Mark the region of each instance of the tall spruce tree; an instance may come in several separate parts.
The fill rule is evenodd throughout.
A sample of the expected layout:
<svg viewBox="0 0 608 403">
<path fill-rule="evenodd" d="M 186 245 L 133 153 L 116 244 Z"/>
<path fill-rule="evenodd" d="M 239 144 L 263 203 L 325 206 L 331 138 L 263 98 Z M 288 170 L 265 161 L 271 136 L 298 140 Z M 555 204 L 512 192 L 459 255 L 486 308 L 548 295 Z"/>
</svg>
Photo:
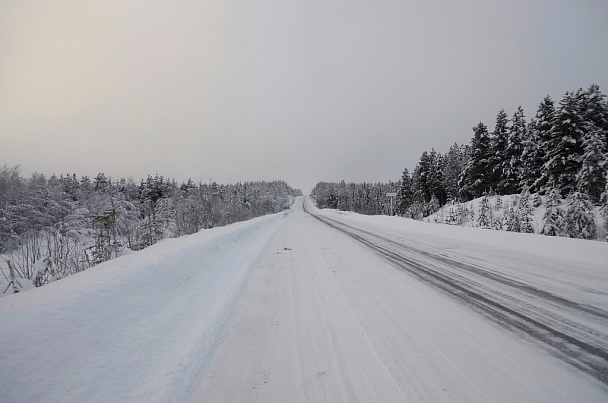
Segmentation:
<svg viewBox="0 0 608 403">
<path fill-rule="evenodd" d="M 529 130 L 533 130 L 532 138 L 536 138 L 538 142 L 538 146 L 537 155 L 539 158 L 540 167 L 536 167 L 539 173 L 531 187 L 535 190 L 544 191 L 549 180 L 549 171 L 547 171 L 545 164 L 547 164 L 550 158 L 549 153 L 552 141 L 553 129 L 555 118 L 555 106 L 551 97 L 548 94 L 539 105 L 535 118 L 534 126 Z M 549 191 L 551 188 L 547 188 Z"/>
<path fill-rule="evenodd" d="M 441 207 L 446 201 L 446 192 L 444 186 L 444 170 L 445 164 L 444 157 L 433 148 L 432 149 L 429 155 L 430 161 L 430 168 L 428 183 L 431 193 L 431 200 L 434 195 Z"/>
<path fill-rule="evenodd" d="M 555 118 L 551 133 L 551 137 L 548 143 L 549 156 L 548 160 L 543 167 L 549 182 L 553 182 L 560 191 L 562 195 L 567 195 L 575 191 L 577 186 L 576 177 L 581 168 L 583 152 L 583 138 L 585 130 L 584 120 L 580 113 L 578 106 L 577 97 L 574 93 L 567 92 L 562 99 L 559 107 L 555 114 Z"/>
<path fill-rule="evenodd" d="M 536 128 L 537 124 L 536 119 L 532 119 L 529 123 L 522 142 L 522 157 L 519 175 L 520 181 L 519 186 L 522 188 L 527 187 L 533 192 L 537 191 L 534 185 L 541 174 L 541 170 L 543 162 L 540 150 L 540 139 Z"/>
<path fill-rule="evenodd" d="M 414 192 L 412 183 L 412 179 L 408 169 L 405 167 L 400 182 L 400 186 L 397 193 L 397 212 L 401 215 L 405 215 L 408 210 L 413 202 Z"/>
<path fill-rule="evenodd" d="M 454 201 L 459 200 L 460 188 L 458 184 L 458 180 L 464 168 L 465 158 L 463 147 L 459 146 L 455 143 L 444 156 L 444 162 L 443 189 L 444 187 L 448 199 Z"/>
<path fill-rule="evenodd" d="M 606 96 L 602 94 L 597 85 L 592 85 L 585 91 L 580 90 L 577 94 L 578 105 L 583 121 L 584 130 L 583 139 L 583 146 L 584 150 L 581 162 L 581 168 L 577 175 L 577 185 L 579 190 L 589 195 L 589 196 L 594 203 L 598 203 L 606 182 L 608 151 L 608 107 L 605 100 Z"/>
<path fill-rule="evenodd" d="M 505 162 L 504 160 L 503 170 L 502 187 L 506 193 L 511 194 L 519 192 L 520 175 L 522 168 L 522 164 L 523 144 L 526 131 L 526 123 L 523 110 L 520 105 L 512 117 L 511 124 L 508 130 L 508 140 L 506 149 L 504 153 Z"/>
<path fill-rule="evenodd" d="M 474 134 L 471 143 L 471 152 L 470 157 L 461 177 L 461 182 L 463 190 L 469 199 L 479 197 L 491 190 L 493 177 L 490 165 L 490 159 L 491 155 L 490 142 L 487 127 L 481 122 L 473 128 Z"/>
<path fill-rule="evenodd" d="M 508 166 L 509 162 L 507 158 L 506 152 L 508 144 L 509 128 L 509 121 L 508 116 L 504 109 L 501 109 L 496 118 L 496 122 L 494 130 L 491 135 L 490 145 L 491 153 L 489 164 L 493 175 L 492 179 L 496 192 L 503 195 L 506 194 L 504 186 L 504 172 Z"/>
<path fill-rule="evenodd" d="M 588 194 L 592 202 L 598 203 L 603 190 L 606 185 L 606 177 L 608 165 L 608 154 L 603 131 L 595 126 L 591 126 L 589 131 L 585 132 L 583 143 L 584 151 L 581 162 L 581 167 L 576 177 L 577 185 L 577 189 L 582 192 Z"/>
<path fill-rule="evenodd" d="M 603 226 L 605 233 L 604 239 L 608 242 L 608 183 L 607 183 L 604 191 L 602 194 L 600 202 L 601 207 L 600 209 L 600 213 L 603 218 Z"/>
<path fill-rule="evenodd" d="M 429 202 L 431 198 L 432 194 L 433 161 L 432 161 L 431 157 L 427 151 L 424 151 L 421 156 L 419 161 L 415 169 L 414 182 L 415 190 L 420 194 L 422 198 L 422 202 Z"/>
<path fill-rule="evenodd" d="M 579 107 L 588 130 L 600 129 L 605 134 L 605 143 L 608 144 L 608 104 L 606 101 L 606 96 L 600 91 L 599 86 L 592 84 L 586 91 L 579 91 L 578 95 Z"/>
</svg>

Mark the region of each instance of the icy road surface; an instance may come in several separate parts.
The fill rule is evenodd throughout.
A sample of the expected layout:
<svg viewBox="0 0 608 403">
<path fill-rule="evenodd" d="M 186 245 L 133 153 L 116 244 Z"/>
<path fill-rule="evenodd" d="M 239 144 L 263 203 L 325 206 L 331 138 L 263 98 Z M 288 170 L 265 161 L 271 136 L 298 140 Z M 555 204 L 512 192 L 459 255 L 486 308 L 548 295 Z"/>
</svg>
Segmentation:
<svg viewBox="0 0 608 403">
<path fill-rule="evenodd" d="M 608 247 L 606 243 L 427 224 L 395 217 L 370 217 L 334 211 L 318 211 L 309 200 L 299 198 L 291 211 L 159 243 L 147 249 L 114 260 L 39 289 L 0 298 L 0 402 L 182 402 L 403 401 L 514 402 L 608 402 L 607 360 L 608 326 Z"/>
<path fill-rule="evenodd" d="M 544 237 L 503 234 L 488 242 L 480 237 L 493 237 L 488 231 L 433 225 L 388 217 L 372 217 L 316 210 L 308 200 L 297 205 L 289 220 L 281 227 L 254 272 L 241 300 L 236 317 L 216 355 L 198 394 L 198 401 L 366 401 L 451 401 L 503 402 L 523 401 L 606 401 L 607 337 L 608 245 L 560 239 L 546 244 Z M 571 246 L 570 252 L 588 252 L 586 257 L 551 251 L 551 247 Z M 529 245 L 539 240 L 540 250 Z M 471 234 L 469 242 L 459 238 Z"/>
</svg>

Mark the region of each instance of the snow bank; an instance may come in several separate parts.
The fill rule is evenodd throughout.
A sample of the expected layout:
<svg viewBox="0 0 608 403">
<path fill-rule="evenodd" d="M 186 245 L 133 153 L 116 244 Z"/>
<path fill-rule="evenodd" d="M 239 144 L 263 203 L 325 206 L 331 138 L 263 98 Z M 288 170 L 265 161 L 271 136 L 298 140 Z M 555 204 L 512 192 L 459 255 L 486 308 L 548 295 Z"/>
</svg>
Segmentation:
<svg viewBox="0 0 608 403">
<path fill-rule="evenodd" d="M 103 263 L 86 271 L 40 288 L 0 299 L 0 401 L 63 401 L 181 401 L 187 398 L 192 383 L 198 383 L 231 317 L 250 272 L 288 213 L 280 213 L 175 239 L 167 239 L 144 250 Z"/>
<path fill-rule="evenodd" d="M 594 290 L 608 290 L 608 243 L 568 238 L 474 228 L 443 224 L 431 224 L 401 217 L 392 216 L 367 216 L 349 212 L 316 209 L 316 212 L 330 217 L 338 217 L 340 221 L 381 235 L 401 242 L 407 238 L 413 247 L 435 246 L 429 253 L 454 255 L 469 262 L 476 262 L 488 269 L 530 285 L 565 297 L 576 302 L 588 304 L 608 311 L 608 300 L 605 293 L 598 293 Z"/>
<path fill-rule="evenodd" d="M 482 197 L 463 203 L 447 204 L 441 207 L 438 211 L 423 219 L 423 221 L 431 223 L 451 224 L 460 225 L 468 227 L 479 227 L 478 221 Z M 488 200 L 491 211 L 491 220 L 502 227 L 508 212 L 508 207 L 512 205 L 519 194 L 511 194 L 513 195 L 495 196 L 488 196 Z M 532 211 L 531 221 L 534 228 L 534 233 L 539 233 L 543 227 L 543 218 L 547 209 L 544 204 L 547 196 L 543 196 L 535 194 L 530 194 L 529 200 Z M 600 213 L 600 206 L 594 208 L 595 223 L 597 228 L 597 240 L 604 241 L 606 235 L 603 225 L 603 218 Z M 450 223 L 450 215 L 457 215 L 459 210 L 469 212 L 474 212 L 473 217 L 467 217 L 462 224 Z M 568 208 L 568 200 L 562 198 L 560 208 L 565 215 Z M 533 201 L 534 197 L 538 197 L 541 203 L 538 207 L 533 207 Z M 500 197 L 500 203 L 497 201 Z"/>
</svg>

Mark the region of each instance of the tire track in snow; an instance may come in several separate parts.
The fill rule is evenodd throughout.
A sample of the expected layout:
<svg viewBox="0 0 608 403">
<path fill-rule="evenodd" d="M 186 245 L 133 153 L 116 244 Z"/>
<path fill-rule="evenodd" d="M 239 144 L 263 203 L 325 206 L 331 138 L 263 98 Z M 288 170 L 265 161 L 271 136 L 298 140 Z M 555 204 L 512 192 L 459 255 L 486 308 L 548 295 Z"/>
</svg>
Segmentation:
<svg viewBox="0 0 608 403">
<path fill-rule="evenodd" d="M 342 232 L 370 248 L 397 267 L 412 274 L 422 281 L 429 284 L 466 303 L 507 329 L 515 329 L 542 343 L 553 354 L 608 385 L 608 335 L 589 328 L 579 323 L 573 324 L 567 314 L 584 315 L 600 322 L 608 321 L 608 313 L 598 308 L 574 302 L 463 261 L 456 260 L 408 245 L 365 230 L 359 229 L 330 218 L 313 214 L 307 209 L 305 201 L 304 210 L 320 221 L 333 228 Z M 461 273 L 452 272 L 457 268 Z M 555 307 L 560 308 L 557 313 Z"/>
</svg>

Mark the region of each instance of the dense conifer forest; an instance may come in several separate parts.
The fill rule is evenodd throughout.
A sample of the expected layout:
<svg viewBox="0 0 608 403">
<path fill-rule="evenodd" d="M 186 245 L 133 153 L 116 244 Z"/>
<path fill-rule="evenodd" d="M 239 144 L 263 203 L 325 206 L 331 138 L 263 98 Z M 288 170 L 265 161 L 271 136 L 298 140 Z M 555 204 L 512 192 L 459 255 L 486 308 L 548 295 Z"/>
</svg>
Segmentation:
<svg viewBox="0 0 608 403">
<path fill-rule="evenodd" d="M 431 215 L 447 204 L 459 204 L 464 212 L 464 203 L 475 199 L 493 197 L 518 194 L 518 200 L 526 200 L 533 195 L 536 204 L 543 203 L 547 212 L 542 228 L 536 231 L 548 235 L 561 235 L 595 240 L 595 211 L 599 211 L 608 232 L 608 102 L 596 84 L 588 88 L 565 93 L 557 105 L 548 95 L 540 103 L 534 116 L 527 121 L 522 107 L 518 107 L 511 116 L 503 109 L 498 112 L 493 131 L 489 132 L 487 124 L 480 122 L 473 127 L 473 137 L 468 145 L 452 144 L 444 155 L 433 149 L 424 151 L 412 172 L 405 168 L 399 181 L 386 184 L 318 183 L 311 193 L 320 207 L 334 208 L 368 214 L 389 214 L 391 200 L 386 196 L 387 192 L 397 192 L 395 214 L 420 220 Z M 497 229 L 520 231 L 521 225 L 501 225 Z"/>
</svg>

